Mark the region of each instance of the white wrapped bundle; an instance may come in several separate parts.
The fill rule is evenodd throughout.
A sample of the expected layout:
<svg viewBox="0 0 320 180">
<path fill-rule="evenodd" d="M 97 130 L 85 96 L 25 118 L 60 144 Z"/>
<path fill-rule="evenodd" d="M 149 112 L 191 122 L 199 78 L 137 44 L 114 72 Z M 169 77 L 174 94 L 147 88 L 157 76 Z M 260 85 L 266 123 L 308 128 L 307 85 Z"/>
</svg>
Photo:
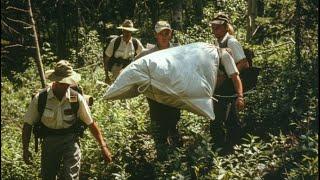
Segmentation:
<svg viewBox="0 0 320 180">
<path fill-rule="evenodd" d="M 215 87 L 217 74 L 219 63 L 219 58 L 217 50 L 217 47 L 207 43 L 193 43 L 191 44 L 185 45 L 158 51 L 142 57 L 138 59 L 129 65 L 123 70 L 115 81 L 107 90 L 105 94 L 105 99 L 118 99 L 131 98 L 137 96 L 141 93 L 150 98 L 158 102 L 171 106 L 187 110 L 192 112 L 209 118 L 214 120 L 213 103 L 212 97 Z"/>
</svg>

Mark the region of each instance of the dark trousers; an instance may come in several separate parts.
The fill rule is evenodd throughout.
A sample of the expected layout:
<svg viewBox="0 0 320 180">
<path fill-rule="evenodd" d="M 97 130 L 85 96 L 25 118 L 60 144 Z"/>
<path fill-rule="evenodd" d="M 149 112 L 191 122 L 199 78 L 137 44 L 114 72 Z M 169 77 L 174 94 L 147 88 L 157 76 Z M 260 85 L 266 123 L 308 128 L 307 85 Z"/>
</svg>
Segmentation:
<svg viewBox="0 0 320 180">
<path fill-rule="evenodd" d="M 179 133 L 177 128 L 177 124 L 180 118 L 180 109 L 179 109 L 159 103 L 151 99 L 147 98 L 149 106 L 152 132 L 153 137 L 154 137 L 156 148 L 158 156 L 159 159 L 165 158 L 167 154 L 168 145 L 179 146 L 181 146 L 181 141 Z"/>
<path fill-rule="evenodd" d="M 45 137 L 42 142 L 41 166 L 41 175 L 43 180 L 55 180 L 59 174 L 60 166 L 62 166 L 61 178 L 67 180 L 78 180 L 79 178 L 80 167 L 81 153 L 79 144 L 79 140 L 77 136 L 73 134 L 69 134 L 67 135 L 61 135 Z"/>
<path fill-rule="evenodd" d="M 239 143 L 241 139 L 242 135 L 241 126 L 238 113 L 236 109 L 235 103 L 235 99 L 232 99 L 220 98 L 214 107 L 215 116 L 215 120 L 211 121 L 210 130 L 211 135 L 212 137 L 214 149 L 222 148 L 221 154 L 222 153 L 228 153 L 232 152 L 233 148 L 234 145 Z"/>
</svg>

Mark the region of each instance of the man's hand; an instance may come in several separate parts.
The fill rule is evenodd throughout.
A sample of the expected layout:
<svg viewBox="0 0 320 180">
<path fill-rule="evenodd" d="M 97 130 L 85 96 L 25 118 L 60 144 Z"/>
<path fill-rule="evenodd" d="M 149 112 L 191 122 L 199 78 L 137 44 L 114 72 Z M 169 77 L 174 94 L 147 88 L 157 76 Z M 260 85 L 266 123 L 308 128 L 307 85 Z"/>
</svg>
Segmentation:
<svg viewBox="0 0 320 180">
<path fill-rule="evenodd" d="M 32 155 L 30 151 L 29 150 L 29 145 L 32 129 L 32 125 L 27 124 L 29 123 L 24 123 L 22 133 L 22 141 L 23 149 L 22 147 L 23 151 L 23 158 L 24 162 L 28 165 L 32 164 Z"/>
<path fill-rule="evenodd" d="M 239 111 L 243 110 L 245 105 L 244 98 L 240 96 L 238 98 L 237 96 L 236 102 L 236 106 Z"/>
<path fill-rule="evenodd" d="M 111 84 L 111 80 L 108 75 L 106 75 L 105 82 L 106 84 L 110 85 Z"/>
<path fill-rule="evenodd" d="M 101 148 L 104 160 L 109 163 L 112 162 L 112 157 L 111 153 L 106 145 L 102 146 Z"/>
<path fill-rule="evenodd" d="M 30 151 L 26 149 L 27 150 L 23 150 L 23 159 L 24 161 L 27 165 L 31 165 L 32 163 L 32 155 Z"/>
</svg>

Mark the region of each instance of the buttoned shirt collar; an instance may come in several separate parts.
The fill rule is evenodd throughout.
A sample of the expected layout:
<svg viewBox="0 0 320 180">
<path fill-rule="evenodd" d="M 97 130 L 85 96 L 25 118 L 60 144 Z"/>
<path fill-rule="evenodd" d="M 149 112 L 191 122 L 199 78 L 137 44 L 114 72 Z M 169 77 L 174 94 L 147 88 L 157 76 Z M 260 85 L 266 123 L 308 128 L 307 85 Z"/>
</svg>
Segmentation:
<svg viewBox="0 0 320 180">
<path fill-rule="evenodd" d="M 126 43 L 123 38 L 123 35 L 121 35 L 121 42 L 122 40 L 125 44 Z M 132 36 L 131 36 L 128 42 L 128 43 L 132 43 Z"/>
<path fill-rule="evenodd" d="M 48 96 L 48 99 L 56 98 L 53 92 L 52 86 L 50 86 L 47 91 L 48 93 L 47 98 Z M 62 99 L 63 100 L 68 99 L 69 101 L 70 97 L 70 88 L 69 86 L 66 92 L 66 93 Z"/>
<path fill-rule="evenodd" d="M 224 43 L 227 39 L 227 38 L 229 35 L 228 31 L 223 38 L 220 43 Z"/>
</svg>

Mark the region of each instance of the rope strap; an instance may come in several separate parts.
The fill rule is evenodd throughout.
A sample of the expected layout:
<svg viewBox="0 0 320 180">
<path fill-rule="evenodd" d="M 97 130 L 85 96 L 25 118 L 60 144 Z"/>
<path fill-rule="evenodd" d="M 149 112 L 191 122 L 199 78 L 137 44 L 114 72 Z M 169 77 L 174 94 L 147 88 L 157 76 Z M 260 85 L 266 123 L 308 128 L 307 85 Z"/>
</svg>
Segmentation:
<svg viewBox="0 0 320 180">
<path fill-rule="evenodd" d="M 215 96 L 213 97 L 222 98 L 237 98 L 238 96 L 236 94 L 228 96 L 220 95 L 216 94 L 212 96 Z M 256 90 L 250 90 L 248 91 L 243 93 L 243 95 L 246 95 L 255 93 Z"/>
</svg>

